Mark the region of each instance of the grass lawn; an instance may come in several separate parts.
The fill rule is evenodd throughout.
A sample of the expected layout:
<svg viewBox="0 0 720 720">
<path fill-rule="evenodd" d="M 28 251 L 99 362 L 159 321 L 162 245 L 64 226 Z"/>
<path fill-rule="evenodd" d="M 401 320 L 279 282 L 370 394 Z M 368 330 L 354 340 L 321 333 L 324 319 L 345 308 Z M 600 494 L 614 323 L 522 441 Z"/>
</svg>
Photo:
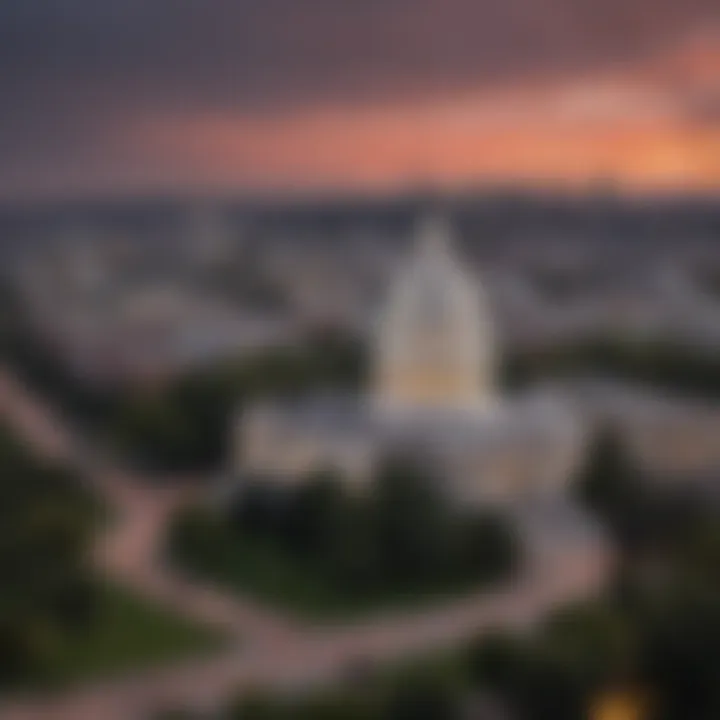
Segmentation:
<svg viewBox="0 0 720 720">
<path fill-rule="evenodd" d="M 64 653 L 58 660 L 58 674 L 62 680 L 75 681 L 154 666 L 176 659 L 207 653 L 222 646 L 221 637 L 217 632 L 175 615 L 149 601 L 137 597 L 130 592 L 116 586 L 106 586 L 103 592 L 96 623 L 86 635 L 69 642 Z"/>
<path fill-rule="evenodd" d="M 451 584 L 447 582 L 413 589 L 392 587 L 362 593 L 353 588 L 342 590 L 332 583 L 322 568 L 289 555 L 276 546 L 253 539 L 233 537 L 230 532 L 223 538 L 215 538 L 215 546 L 210 553 L 204 552 L 202 559 L 176 553 L 174 564 L 199 581 L 210 581 L 230 591 L 249 595 L 277 609 L 305 620 L 322 620 L 347 619 L 394 608 L 419 608 L 491 586 L 499 579 L 466 578 Z"/>
</svg>

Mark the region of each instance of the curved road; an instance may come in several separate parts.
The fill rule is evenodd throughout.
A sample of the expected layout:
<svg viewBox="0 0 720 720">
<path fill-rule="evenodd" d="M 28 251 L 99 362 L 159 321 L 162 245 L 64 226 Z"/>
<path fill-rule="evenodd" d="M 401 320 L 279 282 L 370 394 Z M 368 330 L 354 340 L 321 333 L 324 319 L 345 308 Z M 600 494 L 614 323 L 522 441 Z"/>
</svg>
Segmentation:
<svg viewBox="0 0 720 720">
<path fill-rule="evenodd" d="M 160 488 L 114 468 L 92 456 L 55 415 L 8 372 L 0 368 L 0 416 L 41 453 L 76 464 L 113 507 L 115 518 L 96 546 L 96 562 L 110 577 L 194 620 L 221 628 L 230 641 L 228 648 L 215 654 L 94 683 L 48 696 L 15 697 L 0 707 L 2 720 L 139 720 L 164 707 L 212 709 L 243 688 L 265 685 L 282 688 L 332 681 L 343 675 L 358 660 L 380 662 L 452 644 L 486 628 L 531 623 L 556 605 L 595 593 L 607 575 L 607 556 L 569 555 L 564 562 L 537 563 L 520 580 L 507 587 L 448 602 L 439 607 L 411 612 L 393 612 L 342 625 L 302 625 L 246 599 L 186 580 L 161 561 L 159 547 L 170 516 L 182 504 L 194 500 L 192 487 L 185 482 Z"/>
</svg>

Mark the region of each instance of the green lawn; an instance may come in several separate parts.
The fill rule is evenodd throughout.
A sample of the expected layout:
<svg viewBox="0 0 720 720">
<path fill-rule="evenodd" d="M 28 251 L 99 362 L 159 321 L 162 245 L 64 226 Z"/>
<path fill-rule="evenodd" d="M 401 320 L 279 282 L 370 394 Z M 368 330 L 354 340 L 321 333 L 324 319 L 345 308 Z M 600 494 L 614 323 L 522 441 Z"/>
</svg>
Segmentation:
<svg viewBox="0 0 720 720">
<path fill-rule="evenodd" d="M 140 598 L 117 586 L 107 586 L 103 591 L 96 621 L 86 635 L 71 640 L 58 661 L 58 675 L 62 680 L 75 681 L 158 665 L 168 661 L 210 652 L 223 646 L 220 635 L 215 631 L 179 617 L 148 601 Z"/>
<path fill-rule="evenodd" d="M 424 477 L 398 465 L 382 471 L 370 491 L 362 496 L 348 492 L 340 479 L 333 476 L 311 477 L 292 488 L 261 483 L 247 488 L 230 512 L 199 506 L 186 508 L 173 519 L 165 542 L 169 559 L 193 575 L 256 597 L 264 602 L 301 617 L 320 620 L 351 616 L 394 607 L 419 607 L 495 585 L 512 577 L 522 563 L 522 551 L 508 518 L 492 513 L 459 514 Z"/>
<path fill-rule="evenodd" d="M 313 621 L 351 618 L 393 608 L 420 608 L 494 585 L 499 579 L 468 578 L 452 583 L 441 583 L 414 588 L 400 588 L 390 587 L 372 592 L 360 592 L 356 589 L 341 590 L 332 582 L 322 567 L 289 556 L 274 544 L 244 537 L 240 539 L 229 533 L 222 539 L 216 537 L 213 549 L 201 558 L 175 553 L 175 564 L 198 580 L 217 584 L 229 591 L 249 595 L 283 612 L 287 612 L 301 619 Z"/>
</svg>

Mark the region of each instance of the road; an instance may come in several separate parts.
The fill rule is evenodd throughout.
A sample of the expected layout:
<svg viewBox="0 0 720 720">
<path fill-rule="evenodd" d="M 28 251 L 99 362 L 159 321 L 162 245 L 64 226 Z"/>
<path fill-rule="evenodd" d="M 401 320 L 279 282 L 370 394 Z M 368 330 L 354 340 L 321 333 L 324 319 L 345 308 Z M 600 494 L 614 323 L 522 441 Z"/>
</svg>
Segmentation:
<svg viewBox="0 0 720 720">
<path fill-rule="evenodd" d="M 101 570 L 113 579 L 191 619 L 222 629 L 230 644 L 218 653 L 93 683 L 47 696 L 31 695 L 13 698 L 0 707 L 2 720 L 134 720 L 148 717 L 159 708 L 174 707 L 213 709 L 239 690 L 261 686 L 284 688 L 329 682 L 341 676 L 357 661 L 380 663 L 456 643 L 488 628 L 530 624 L 556 605 L 596 593 L 607 574 L 606 559 L 579 555 L 531 569 L 511 585 L 416 611 L 395 611 L 340 625 L 305 625 L 262 607 L 258 603 L 183 578 L 164 563 L 159 551 L 168 520 L 181 504 L 194 501 L 193 485 L 185 482 L 154 485 L 96 458 L 55 414 L 7 371 L 0 368 L 0 415 L 40 453 L 75 464 L 112 507 L 113 520 L 95 547 L 95 559 Z"/>
</svg>

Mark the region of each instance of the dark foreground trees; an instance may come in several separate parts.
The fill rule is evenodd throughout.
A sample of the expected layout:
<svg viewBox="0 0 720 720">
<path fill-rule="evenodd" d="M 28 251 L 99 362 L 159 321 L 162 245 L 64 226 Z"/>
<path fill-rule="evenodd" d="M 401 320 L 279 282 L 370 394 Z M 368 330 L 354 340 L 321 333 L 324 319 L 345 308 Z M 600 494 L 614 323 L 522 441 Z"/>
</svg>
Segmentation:
<svg viewBox="0 0 720 720">
<path fill-rule="evenodd" d="M 219 643 L 215 633 L 169 613 L 107 581 L 89 561 L 100 523 L 106 519 L 106 510 L 98 498 L 85 488 L 80 477 L 68 468 L 57 466 L 38 458 L 0 426 L 0 694 L 20 686 L 41 687 L 117 672 L 215 648 Z"/>
<path fill-rule="evenodd" d="M 318 473 L 293 487 L 275 485 L 265 479 L 248 485 L 231 508 L 223 513 L 191 512 L 179 518 L 170 536 L 170 550 L 177 562 L 199 575 L 209 575 L 243 587 L 261 587 L 275 599 L 309 609 L 314 594 L 318 611 L 324 605 L 347 606 L 370 604 L 391 598 L 401 599 L 434 592 L 440 593 L 508 577 L 519 562 L 519 549 L 511 528 L 495 513 L 462 513 L 447 504 L 431 479 L 405 463 L 388 463 L 380 472 L 374 485 L 365 491 L 349 492 L 332 473 Z M 258 576 L 283 575 L 292 579 L 268 592 L 268 583 Z"/>
<path fill-rule="evenodd" d="M 374 679 L 361 686 L 345 686 L 332 691 L 310 692 L 303 697 L 286 697 L 264 693 L 240 699 L 232 705 L 228 714 L 229 720 L 462 720 L 473 717 L 484 718 L 465 713 L 465 702 L 456 684 L 434 672 L 423 671 L 411 673 L 388 684 Z M 502 720 L 500 715 L 491 720 Z"/>
<path fill-rule="evenodd" d="M 499 631 L 473 639 L 453 657 L 455 684 L 444 682 L 446 661 L 436 660 L 434 672 L 412 683 L 401 683 L 386 674 L 380 694 L 372 681 L 359 689 L 351 686 L 334 693 L 322 717 L 343 719 L 343 710 L 354 709 L 349 716 L 377 720 L 434 717 L 452 720 L 475 716 L 466 714 L 475 697 L 491 697 L 507 714 L 489 716 L 525 720 L 586 720 L 594 708 L 607 707 L 620 697 L 626 709 L 644 720 L 717 720 L 720 714 L 720 509 L 716 502 L 689 487 L 667 487 L 641 474 L 616 436 L 604 433 L 593 448 L 577 485 L 578 495 L 605 526 L 623 554 L 619 575 L 611 581 L 606 592 L 595 600 L 559 610 L 536 627 L 518 632 Z M 301 697 L 279 699 L 254 699 L 256 710 L 268 718 L 314 717 L 302 714 L 320 706 Z M 239 702 L 236 717 L 244 717 Z"/>
<path fill-rule="evenodd" d="M 97 509 L 92 499 L 82 491 L 78 480 L 68 471 L 36 461 L 4 429 L 0 428 L 0 685 L 44 674 L 53 665 L 68 636 L 84 629 L 93 619 L 96 590 L 94 577 L 87 568 L 88 550 L 96 519 Z"/>
</svg>

